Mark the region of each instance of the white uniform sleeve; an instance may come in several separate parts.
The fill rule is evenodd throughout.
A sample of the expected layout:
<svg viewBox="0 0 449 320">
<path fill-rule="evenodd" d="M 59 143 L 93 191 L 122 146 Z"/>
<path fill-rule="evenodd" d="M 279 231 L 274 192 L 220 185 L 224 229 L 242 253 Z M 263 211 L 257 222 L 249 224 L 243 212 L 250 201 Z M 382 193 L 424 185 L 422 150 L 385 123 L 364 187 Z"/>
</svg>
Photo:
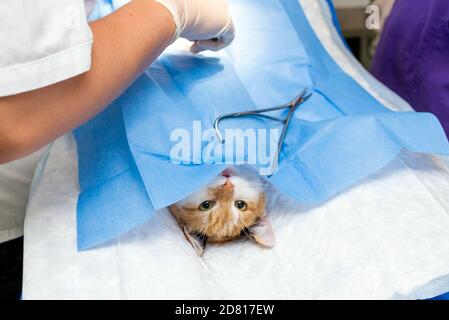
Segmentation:
<svg viewBox="0 0 449 320">
<path fill-rule="evenodd" d="M 84 0 L 42 0 L 22 1 L 0 0 L 0 97 L 34 90 L 73 77 L 89 70 L 91 62 L 92 34 L 88 25 Z"/>
</svg>

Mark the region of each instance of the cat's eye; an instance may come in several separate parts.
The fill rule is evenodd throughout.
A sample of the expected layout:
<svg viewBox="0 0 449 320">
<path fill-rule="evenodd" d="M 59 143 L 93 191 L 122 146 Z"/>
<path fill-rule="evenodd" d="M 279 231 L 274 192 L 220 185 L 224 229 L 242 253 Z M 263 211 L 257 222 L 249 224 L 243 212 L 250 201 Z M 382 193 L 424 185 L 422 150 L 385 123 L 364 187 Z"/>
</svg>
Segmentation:
<svg viewBox="0 0 449 320">
<path fill-rule="evenodd" d="M 243 211 L 247 210 L 247 203 L 245 201 L 241 200 L 237 200 L 236 202 L 235 200 L 235 204 L 236 208 L 237 208 L 241 211 Z"/>
<path fill-rule="evenodd" d="M 215 204 L 215 201 L 211 201 L 207 200 L 209 201 L 205 201 L 200 204 L 199 209 L 199 210 L 203 211 L 207 211 L 213 208 Z"/>
</svg>

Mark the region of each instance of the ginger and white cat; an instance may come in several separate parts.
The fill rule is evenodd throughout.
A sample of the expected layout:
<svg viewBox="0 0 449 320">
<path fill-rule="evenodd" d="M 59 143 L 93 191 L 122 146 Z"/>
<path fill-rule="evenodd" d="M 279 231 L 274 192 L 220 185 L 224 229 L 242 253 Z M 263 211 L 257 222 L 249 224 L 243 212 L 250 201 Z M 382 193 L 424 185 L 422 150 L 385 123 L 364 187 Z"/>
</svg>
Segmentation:
<svg viewBox="0 0 449 320">
<path fill-rule="evenodd" d="M 222 243 L 241 238 L 248 238 L 266 247 L 273 247 L 275 243 L 274 235 L 265 213 L 266 201 L 266 196 L 265 192 L 267 185 L 257 172 L 246 167 L 233 167 L 225 170 L 208 185 L 185 199 L 169 207 L 170 212 L 176 218 L 186 237 L 193 247 L 198 255 L 202 257 L 207 242 Z"/>
</svg>

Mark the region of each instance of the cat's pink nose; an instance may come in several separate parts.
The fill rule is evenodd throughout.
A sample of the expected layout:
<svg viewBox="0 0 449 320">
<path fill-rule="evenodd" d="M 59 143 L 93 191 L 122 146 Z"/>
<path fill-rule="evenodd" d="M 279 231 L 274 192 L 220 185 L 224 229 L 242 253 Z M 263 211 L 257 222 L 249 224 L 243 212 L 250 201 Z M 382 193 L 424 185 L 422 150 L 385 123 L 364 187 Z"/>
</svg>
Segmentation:
<svg viewBox="0 0 449 320">
<path fill-rule="evenodd" d="M 230 178 L 233 174 L 233 172 L 231 168 L 229 168 L 225 169 L 225 170 L 221 172 L 221 176 L 228 178 Z"/>
</svg>

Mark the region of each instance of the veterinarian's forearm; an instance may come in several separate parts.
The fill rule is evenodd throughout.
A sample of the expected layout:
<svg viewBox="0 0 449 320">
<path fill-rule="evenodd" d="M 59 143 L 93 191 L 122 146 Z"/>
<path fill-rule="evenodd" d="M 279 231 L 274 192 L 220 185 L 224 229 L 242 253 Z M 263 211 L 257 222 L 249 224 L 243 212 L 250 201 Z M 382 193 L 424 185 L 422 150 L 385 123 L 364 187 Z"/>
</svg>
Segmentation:
<svg viewBox="0 0 449 320">
<path fill-rule="evenodd" d="M 8 97 L 0 98 L 0 163 L 11 161 L 31 153 L 63 134 L 75 128 L 93 117 L 102 110 L 114 99 L 129 86 L 136 77 L 143 72 L 170 43 L 175 32 L 175 26 L 172 17 L 166 9 L 158 3 L 151 0 L 135 0 L 109 16 L 92 23 L 91 27 L 94 38 L 91 70 L 74 78 L 34 91 Z"/>
</svg>

